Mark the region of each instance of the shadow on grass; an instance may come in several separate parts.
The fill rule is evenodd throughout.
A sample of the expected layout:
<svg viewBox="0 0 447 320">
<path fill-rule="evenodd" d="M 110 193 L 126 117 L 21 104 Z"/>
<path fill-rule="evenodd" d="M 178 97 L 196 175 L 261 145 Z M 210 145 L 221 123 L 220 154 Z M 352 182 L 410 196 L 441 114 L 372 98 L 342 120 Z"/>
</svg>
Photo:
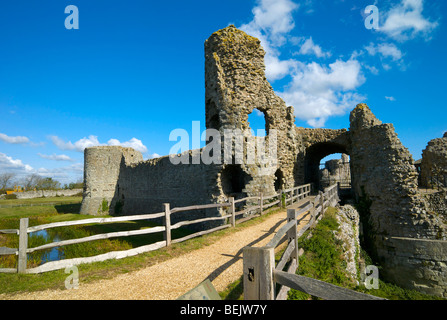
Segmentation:
<svg viewBox="0 0 447 320">
<path fill-rule="evenodd" d="M 71 204 L 62 204 L 56 205 L 54 206 L 58 214 L 65 214 L 70 213 L 75 214 L 79 214 L 81 207 L 81 203 L 73 203 Z"/>
</svg>

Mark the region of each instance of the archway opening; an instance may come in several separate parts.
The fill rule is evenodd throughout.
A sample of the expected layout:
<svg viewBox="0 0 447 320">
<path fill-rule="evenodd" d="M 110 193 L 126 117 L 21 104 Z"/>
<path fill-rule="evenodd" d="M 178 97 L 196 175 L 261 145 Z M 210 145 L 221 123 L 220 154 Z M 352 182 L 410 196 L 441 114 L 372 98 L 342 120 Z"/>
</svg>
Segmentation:
<svg viewBox="0 0 447 320">
<path fill-rule="evenodd" d="M 349 155 L 342 153 L 335 153 L 337 154 L 332 154 L 324 158 L 320 161 L 320 169 L 319 171 L 320 175 L 319 179 L 321 188 L 325 188 L 328 187 L 335 183 L 339 184 L 341 188 L 346 189 L 351 189 L 351 180 L 350 159 Z"/>
<path fill-rule="evenodd" d="M 226 165 L 222 171 L 220 176 L 222 189 L 223 193 L 228 197 L 234 197 L 235 199 L 239 198 L 243 198 L 246 194 L 244 190 L 246 185 L 249 181 L 249 177 L 242 169 L 240 165 L 230 164 L 232 165 Z"/>
<path fill-rule="evenodd" d="M 349 154 L 345 147 L 342 145 L 330 142 L 326 142 L 322 143 L 318 143 L 313 145 L 306 150 L 305 165 L 305 177 L 306 183 L 313 183 L 317 191 L 318 190 L 322 190 L 326 187 L 334 183 L 341 182 L 350 188 L 351 180 Z"/>
</svg>

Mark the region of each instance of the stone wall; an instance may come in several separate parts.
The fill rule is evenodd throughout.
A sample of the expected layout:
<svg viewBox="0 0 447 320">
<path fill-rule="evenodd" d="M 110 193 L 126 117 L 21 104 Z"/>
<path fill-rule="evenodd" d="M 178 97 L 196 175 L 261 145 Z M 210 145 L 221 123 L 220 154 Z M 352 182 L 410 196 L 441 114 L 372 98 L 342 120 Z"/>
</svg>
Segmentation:
<svg viewBox="0 0 447 320">
<path fill-rule="evenodd" d="M 86 148 L 84 152 L 84 190 L 83 199 L 80 212 L 83 214 L 100 215 L 109 213 L 108 209 L 103 212 L 102 207 L 102 202 L 107 200 L 107 204 L 110 208 L 113 199 L 117 190 L 117 184 L 121 169 L 133 163 L 141 162 L 143 158 L 141 153 L 131 148 L 125 148 L 118 146 L 100 146 L 96 147 Z"/>
<path fill-rule="evenodd" d="M 215 182 L 220 180 L 220 174 L 222 166 L 215 165 L 193 164 L 191 159 L 201 153 L 202 149 L 189 151 L 181 154 L 143 161 L 140 153 L 132 149 L 119 147 L 92 147 L 85 150 L 85 185 L 84 196 L 81 208 L 81 214 L 102 215 L 130 215 L 162 212 L 164 208 L 163 203 L 169 203 L 171 208 L 212 203 L 223 202 L 229 200 L 221 194 L 221 187 Z M 175 213 L 171 216 L 172 223 L 184 220 L 190 220 L 220 215 L 222 209 L 209 209 L 205 210 L 196 210 L 187 212 Z M 187 155 L 185 163 L 176 164 L 172 159 L 185 154 Z M 103 200 L 107 202 L 107 209 L 103 212 L 102 205 Z M 200 228 L 193 225 L 192 229 Z M 108 164 L 104 167 L 100 164 Z"/>
<path fill-rule="evenodd" d="M 427 147 L 423 151 L 422 155 L 421 168 L 421 186 L 425 188 L 447 188 L 447 131 L 442 138 L 432 139 L 434 140 L 429 141 Z"/>
<path fill-rule="evenodd" d="M 421 228 L 416 221 L 425 219 L 424 203 L 418 193 L 417 184 L 417 174 L 411 154 L 400 142 L 392 124 L 382 124 L 365 104 L 360 104 L 351 113 L 351 129 L 350 127 L 352 145 L 351 158 L 351 170 L 353 185 L 357 198 L 366 197 L 371 202 L 369 223 L 376 234 L 391 234 L 399 236 L 431 237 L 430 228 Z"/>
<path fill-rule="evenodd" d="M 419 192 L 417 184 L 417 174 L 412 157 L 406 148 L 402 145 L 395 132 L 392 124 L 382 124 L 365 104 L 360 104 L 351 113 L 351 170 L 353 185 L 357 198 L 365 209 L 362 213 L 362 222 L 365 233 L 366 243 L 371 254 L 382 266 L 382 273 L 385 278 L 407 288 L 420 289 L 425 285 L 432 283 L 438 288 L 431 291 L 447 296 L 447 284 L 444 278 L 439 278 L 439 283 L 435 285 L 432 281 L 433 275 L 442 272 L 447 273 L 446 265 L 437 262 L 447 260 L 444 250 L 437 251 L 430 246 L 432 240 L 438 246 L 445 246 L 447 238 L 446 226 L 442 216 L 430 210 L 429 206 L 424 198 Z M 391 238 L 406 238 L 411 239 L 404 243 L 424 244 L 428 251 L 424 257 L 424 262 L 419 262 L 421 246 L 400 244 L 393 247 L 388 243 Z"/>
<path fill-rule="evenodd" d="M 28 199 L 44 197 L 55 197 L 68 196 L 66 197 L 82 194 L 83 190 L 81 189 L 72 189 L 70 190 L 41 190 L 33 191 L 19 192 L 13 193 L 16 195 L 17 199 Z"/>
<path fill-rule="evenodd" d="M 400 237 L 381 237 L 379 244 L 378 251 L 380 255 L 388 260 L 386 267 L 382 268 L 381 272 L 386 278 L 393 279 L 394 282 L 405 288 L 417 290 L 429 294 L 447 298 L 447 242 L 439 240 L 419 239 Z"/>
<path fill-rule="evenodd" d="M 360 222 L 359 214 L 355 208 L 350 205 L 345 205 L 340 207 L 339 208 L 336 217 L 339 224 L 339 230 L 335 235 L 337 239 L 341 240 L 344 259 L 346 262 L 346 270 L 352 280 L 358 283 L 358 266 L 360 254 L 360 242 L 359 238 Z"/>
<path fill-rule="evenodd" d="M 443 190 L 445 191 L 437 191 L 426 193 L 423 194 L 423 195 L 427 202 L 429 210 L 437 214 L 441 215 L 441 216 L 446 224 L 447 222 L 447 191 Z"/>
<path fill-rule="evenodd" d="M 192 164 L 192 160 L 187 164 L 173 164 L 169 156 L 144 161 L 122 168 L 118 181 L 113 203 L 119 202 L 122 207 L 122 212 L 113 212 L 117 214 L 135 214 L 163 212 L 163 203 L 169 203 L 171 208 L 221 202 L 226 202 L 228 198 L 223 198 L 219 187 L 216 183 L 219 179 L 221 166 L 198 164 Z M 207 210 L 184 212 L 172 215 L 172 222 L 215 216 L 220 213 L 216 208 Z M 202 151 L 200 150 L 187 151 L 190 157 Z"/>
</svg>

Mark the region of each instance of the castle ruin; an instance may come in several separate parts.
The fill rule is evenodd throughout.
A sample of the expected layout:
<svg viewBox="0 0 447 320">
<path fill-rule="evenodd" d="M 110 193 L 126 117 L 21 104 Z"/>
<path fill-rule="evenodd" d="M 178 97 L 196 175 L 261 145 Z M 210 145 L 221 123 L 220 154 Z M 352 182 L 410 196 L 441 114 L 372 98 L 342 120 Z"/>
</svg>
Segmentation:
<svg viewBox="0 0 447 320">
<path fill-rule="evenodd" d="M 265 115 L 267 143 L 274 129 L 277 149 L 275 160 L 266 155 L 262 162 L 222 163 L 207 164 L 189 160 L 187 164 L 173 164 L 174 157 L 186 157 L 191 160 L 200 158 L 203 153 L 209 152 L 208 147 L 144 161 L 140 152 L 129 148 L 117 147 L 94 147 L 85 149 L 84 190 L 81 214 L 110 214 L 125 215 L 161 212 L 163 203 L 170 203 L 172 207 L 224 202 L 231 196 L 237 197 L 256 196 L 261 192 L 267 196 L 273 194 L 279 189 L 285 189 L 307 183 L 314 183 L 315 189 L 319 188 L 320 176 L 319 165 L 322 158 L 334 153 L 342 153 L 350 156 L 350 168 L 353 192 L 357 200 L 362 202 L 367 209 L 361 218 L 368 245 L 374 257 L 381 263 L 384 276 L 400 285 L 429 293 L 447 297 L 447 249 L 446 216 L 432 210 L 428 200 L 418 190 L 418 175 L 411 155 L 399 140 L 392 124 L 384 124 L 376 118 L 367 105 L 361 103 L 350 113 L 350 128 L 341 130 L 300 128 L 295 125 L 294 109 L 277 96 L 265 76 L 264 51 L 258 39 L 250 36 L 231 25 L 212 34 L 205 42 L 205 106 L 206 128 L 218 130 L 223 139 L 226 129 L 239 129 L 247 142 L 250 138 L 248 117 L 256 108 Z M 196 218 L 223 214 L 217 208 L 190 213 Z M 107 201 L 108 211 L 101 210 L 103 201 Z"/>
</svg>

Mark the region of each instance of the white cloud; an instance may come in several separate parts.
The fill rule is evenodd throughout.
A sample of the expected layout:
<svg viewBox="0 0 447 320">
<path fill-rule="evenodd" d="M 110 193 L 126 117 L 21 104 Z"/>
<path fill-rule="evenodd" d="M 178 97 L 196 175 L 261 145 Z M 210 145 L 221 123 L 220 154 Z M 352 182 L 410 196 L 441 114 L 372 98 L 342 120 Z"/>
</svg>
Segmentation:
<svg viewBox="0 0 447 320">
<path fill-rule="evenodd" d="M 385 99 L 391 101 L 396 101 L 396 99 L 392 96 L 385 96 Z"/>
<path fill-rule="evenodd" d="M 379 74 L 379 70 L 374 66 L 370 66 L 366 64 L 363 64 L 363 67 L 371 72 L 372 74 L 377 75 Z"/>
<path fill-rule="evenodd" d="M 21 172 L 28 173 L 33 171 L 33 169 L 30 165 L 24 164 L 23 164 L 22 160 L 18 159 L 14 159 L 10 157 L 3 153 L 0 153 L 0 171 L 9 172 Z"/>
<path fill-rule="evenodd" d="M 279 93 L 284 99 L 288 105 L 294 106 L 295 112 L 295 116 L 302 120 L 306 120 L 310 126 L 317 127 L 323 127 L 327 119 L 332 116 L 345 114 L 353 106 L 362 101 L 364 97 L 354 92 L 365 80 L 361 72 L 361 68 L 360 63 L 356 60 L 350 60 L 346 61 L 338 60 L 326 67 L 313 62 L 308 64 L 301 64 L 299 70 L 293 75 L 293 79 L 291 83 L 285 91 Z"/>
<path fill-rule="evenodd" d="M 273 81 L 280 79 L 289 74 L 296 64 L 295 60 L 283 60 L 279 59 L 280 52 L 276 48 L 286 43 L 287 39 L 286 34 L 294 28 L 294 22 L 292 12 L 298 9 L 300 6 L 289 0 L 259 0 L 257 5 L 252 11 L 254 15 L 253 20 L 248 23 L 241 26 L 240 29 L 253 36 L 259 39 L 266 53 L 265 59 L 266 69 L 266 76 L 268 80 Z"/>
<path fill-rule="evenodd" d="M 324 58 L 332 56 L 330 52 L 324 52 L 322 48 L 314 43 L 312 37 L 311 37 L 307 39 L 306 39 L 303 44 L 302 44 L 298 53 L 298 54 L 307 55 L 312 55 L 312 54 L 319 58 Z"/>
<path fill-rule="evenodd" d="M 389 10 L 385 15 L 385 21 L 379 30 L 385 33 L 392 38 L 399 41 L 405 41 L 416 37 L 421 36 L 428 40 L 430 37 L 430 33 L 438 26 L 438 22 L 433 22 L 423 16 L 422 12 L 423 10 L 423 0 L 402 0 L 399 4 Z"/>
<path fill-rule="evenodd" d="M 265 55 L 266 72 L 266 77 L 269 81 L 273 81 L 281 79 L 290 74 L 296 65 L 296 61 L 292 60 L 280 60 L 277 56 L 269 55 Z"/>
<path fill-rule="evenodd" d="M 403 55 L 402 51 L 394 44 L 392 43 L 382 43 L 375 45 L 371 42 L 369 45 L 365 47 L 368 53 L 372 56 L 374 56 L 378 54 L 385 58 L 390 58 L 394 61 L 398 61 L 402 59 Z"/>
<path fill-rule="evenodd" d="M 162 156 L 160 154 L 154 153 L 150 155 L 149 158 L 150 159 L 160 158 Z"/>
<path fill-rule="evenodd" d="M 132 139 L 126 142 L 122 142 L 122 144 L 119 140 L 115 139 L 111 139 L 108 141 L 108 145 L 111 146 L 116 146 L 129 147 L 134 149 L 142 153 L 146 153 L 148 151 L 147 147 L 143 144 L 141 140 L 134 138 L 132 138 Z"/>
<path fill-rule="evenodd" d="M 143 144 L 141 140 L 133 138 L 125 142 L 121 142 L 116 139 L 110 139 L 106 144 L 100 143 L 97 136 L 91 135 L 87 138 L 85 137 L 73 143 L 70 141 L 66 142 L 56 136 L 50 136 L 51 141 L 61 150 L 71 150 L 81 152 L 83 152 L 85 148 L 97 146 L 117 146 L 130 147 L 142 153 L 146 153 L 148 151 L 147 147 Z"/>
<path fill-rule="evenodd" d="M 59 149 L 64 150 L 74 150 L 79 152 L 83 152 L 85 148 L 94 146 L 98 146 L 101 145 L 98 140 L 96 136 L 91 135 L 87 138 L 83 138 L 77 141 L 73 144 L 71 141 L 67 142 L 64 142 L 63 140 L 56 136 L 51 136 L 49 137 L 50 139 Z"/>
<path fill-rule="evenodd" d="M 62 184 L 66 184 L 72 182 L 82 180 L 84 167 L 83 163 L 75 163 L 68 166 L 61 167 L 57 168 L 40 168 L 32 172 L 44 177 L 50 177 L 58 181 Z"/>
<path fill-rule="evenodd" d="M 284 43 L 286 39 L 283 36 L 294 28 L 294 21 L 291 13 L 300 6 L 289 0 L 260 0 L 257 5 L 252 11 L 254 15 L 254 19 L 250 22 L 255 28 L 263 31 L 269 35 L 269 39 L 276 45 L 280 45 Z"/>
<path fill-rule="evenodd" d="M 50 160 L 59 161 L 74 161 L 73 159 L 68 156 L 64 154 L 58 155 L 57 154 L 47 155 L 39 153 L 37 154 L 42 158 Z"/>
<path fill-rule="evenodd" d="M 266 76 L 269 81 L 280 80 L 289 74 L 293 80 L 278 93 L 288 104 L 294 106 L 295 116 L 302 120 L 307 121 L 309 125 L 321 128 L 330 116 L 341 115 L 365 98 L 354 92 L 364 81 L 359 62 L 351 57 L 348 61 L 337 60 L 328 66 L 318 64 L 314 62 L 306 64 L 294 59 L 280 59 L 280 48 L 285 45 L 288 41 L 294 45 L 302 44 L 297 54 L 310 54 L 321 58 L 331 56 L 331 52 L 325 52 L 320 46 L 315 44 L 312 38 L 292 37 L 288 34 L 295 26 L 292 14 L 300 6 L 288 0 L 260 0 L 253 10 L 254 18 L 249 22 L 239 28 L 245 32 L 259 39 L 266 53 L 265 59 L 266 71 Z"/>
<path fill-rule="evenodd" d="M 0 173 L 5 172 L 17 174 L 16 178 L 20 180 L 22 178 L 30 174 L 37 174 L 43 177 L 50 177 L 59 181 L 63 184 L 71 182 L 76 181 L 82 178 L 84 166 L 82 163 L 74 163 L 68 166 L 61 167 L 57 168 L 43 168 L 35 169 L 31 166 L 23 163 L 21 159 L 15 159 L 5 154 L 0 152 Z"/>
<path fill-rule="evenodd" d="M 22 136 L 14 136 L 16 137 L 9 136 L 3 133 L 0 133 L 0 140 L 6 143 L 13 144 L 25 144 L 29 142 L 30 142 L 29 138 Z"/>
</svg>

